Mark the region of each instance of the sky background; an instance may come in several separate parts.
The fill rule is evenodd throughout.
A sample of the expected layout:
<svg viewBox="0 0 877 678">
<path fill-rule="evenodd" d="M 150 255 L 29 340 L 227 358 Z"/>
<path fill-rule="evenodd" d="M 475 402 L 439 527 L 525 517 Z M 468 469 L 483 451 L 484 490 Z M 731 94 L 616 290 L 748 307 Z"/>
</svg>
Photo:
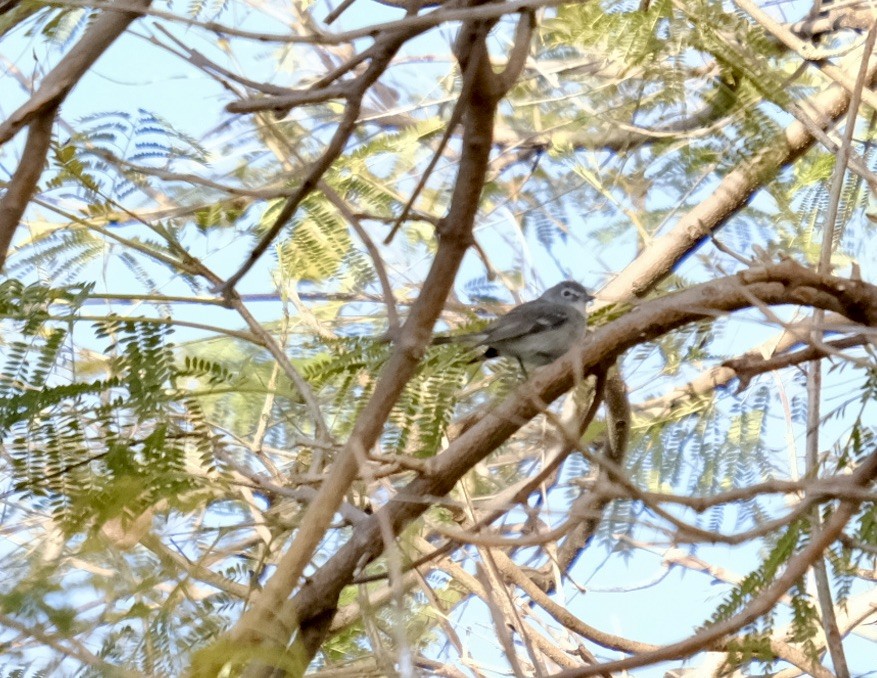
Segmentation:
<svg viewBox="0 0 877 678">
<path fill-rule="evenodd" d="M 200 140 L 210 152 L 209 163 L 214 170 L 235 167 L 235 159 L 226 155 L 227 145 L 240 130 L 223 126 L 225 105 L 233 98 L 214 81 L 148 41 L 153 21 L 144 19 L 112 46 L 70 95 L 62 108 L 61 117 L 72 124 L 98 112 L 119 111 L 135 118 L 143 110 L 171 121 L 177 130 Z M 642 642 L 663 643 L 676 641 L 704 622 L 703 611 L 719 605 L 730 587 L 707 575 L 663 564 L 660 554 L 644 552 L 613 552 L 603 541 L 585 551 L 570 576 L 588 591 L 581 594 L 568 585 L 563 593 L 572 611 L 587 623 Z M 549 257 L 532 233 L 522 240 L 514 214 L 500 210 L 479 221 L 478 234 L 500 268 L 509 267 L 522 258 L 537 275 L 529 275 L 525 299 L 569 275 L 595 289 L 636 255 L 634 244 L 622 241 L 594 248 L 588 234 L 599 227 L 586 205 L 578 219 L 570 215 L 572 236 Z M 281 46 L 237 40 L 220 42 L 199 30 L 175 26 L 172 33 L 188 45 L 253 80 L 263 80 L 286 86 L 301 85 L 323 71 L 318 61 L 309 66 L 289 59 L 288 70 L 274 71 Z M 18 28 L 0 44 L 0 66 L 8 76 L 0 78 L 0 114 L 4 119 L 29 96 L 9 74 L 13 67 L 27 78 L 45 72 L 67 51 L 71 43 L 51 44 Z M 454 32 L 448 27 L 432 31 L 406 46 L 410 64 L 391 70 L 391 77 L 401 86 L 447 73 L 449 64 L 431 56 L 446 55 Z M 502 669 L 489 617 L 477 600 L 460 606 L 454 613 L 455 626 L 475 659 Z M 235 271 L 252 242 L 242 243 L 237 231 L 214 231 L 194 245 L 207 264 L 224 276 Z M 680 548 L 742 577 L 759 561 L 757 547 L 698 546 Z M 728 348 L 753 346 L 776 331 L 754 312 L 727 323 L 722 340 Z M 376 3 L 360 0 L 338 21 L 338 31 L 400 17 L 400 13 Z M 222 22 L 251 30 L 283 31 L 282 24 L 234 2 L 221 16 Z M 635 401 L 651 394 L 653 361 L 630 356 L 624 367 Z M 127 286 L 128 270 L 110 259 L 92 268 L 100 290 L 112 292 Z M 845 645 L 856 676 L 864 676 L 874 665 L 874 643 L 852 638 Z M 407 261 L 401 251 L 391 267 L 395 280 L 408 280 L 414 288 L 430 261 Z M 851 381 L 848 371 L 829 374 L 826 388 L 827 406 L 849 397 Z M 242 294 L 271 292 L 267 258 L 238 287 Z M 210 324 L 239 324 L 226 310 L 193 305 L 192 317 Z M 5 179 L 16 166 L 23 134 L 0 150 L 0 171 Z M 458 277 L 458 291 L 465 301 L 464 282 L 484 274 L 480 259 L 471 254 Z M 874 240 L 861 239 L 862 278 L 874 281 Z M 679 268 L 682 275 L 696 280 L 707 273 L 698 256 L 692 256 Z M 268 321 L 277 318 L 278 305 L 268 301 L 250 306 L 258 319 Z M 162 273 L 160 291 L 169 294 L 188 292 L 180 279 Z M 769 444 L 782 449 L 787 443 L 785 425 L 777 419 L 768 436 Z M 121 314 L 158 313 L 148 307 L 105 303 L 106 308 Z M 826 431 L 827 440 L 843 436 L 848 423 L 839 417 Z M 26 216 L 33 222 L 58 219 L 45 209 L 31 208 Z M 663 676 L 671 662 L 635 672 L 645 678 Z M 751 397 L 751 390 L 738 396 L 728 393 L 720 407 L 734 408 L 734 402 Z M 177 343 L 198 338 L 197 331 L 179 329 L 174 336 Z M 734 510 L 727 510 L 722 527 L 730 532 L 736 530 Z M 803 452 L 803 425 L 796 425 L 794 444 L 799 455 Z M 75 211 L 76 197 L 56 197 L 58 206 Z M 556 521 L 563 519 L 564 507 L 562 497 L 555 497 Z M 116 227 L 125 236 L 138 232 L 139 226 L 122 224 Z M 680 381 L 707 365 L 690 365 L 680 373 Z M 442 91 L 428 86 L 423 87 L 425 102 Z M 620 654 L 598 651 L 600 659 L 622 658 Z M 770 200 L 760 196 L 755 204 L 769 208 Z M 58 126 L 58 138 L 64 139 L 65 128 Z M 599 165 L 598 153 L 589 159 Z M 403 194 L 412 187 L 398 186 Z M 76 29 L 70 40 L 82 34 Z"/>
</svg>

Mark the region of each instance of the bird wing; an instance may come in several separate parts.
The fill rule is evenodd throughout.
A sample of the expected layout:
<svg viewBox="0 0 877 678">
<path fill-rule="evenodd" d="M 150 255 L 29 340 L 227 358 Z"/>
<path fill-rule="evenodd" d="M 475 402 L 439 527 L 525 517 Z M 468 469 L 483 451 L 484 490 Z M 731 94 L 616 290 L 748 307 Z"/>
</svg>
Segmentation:
<svg viewBox="0 0 877 678">
<path fill-rule="evenodd" d="M 533 313 L 531 305 L 535 302 L 528 302 L 513 309 L 499 320 L 486 328 L 481 334 L 485 337 L 480 343 L 487 345 L 530 335 L 530 336 L 554 329 L 568 321 L 571 313 L 576 311 L 560 304 L 550 304 L 540 300 L 538 313 Z"/>
</svg>

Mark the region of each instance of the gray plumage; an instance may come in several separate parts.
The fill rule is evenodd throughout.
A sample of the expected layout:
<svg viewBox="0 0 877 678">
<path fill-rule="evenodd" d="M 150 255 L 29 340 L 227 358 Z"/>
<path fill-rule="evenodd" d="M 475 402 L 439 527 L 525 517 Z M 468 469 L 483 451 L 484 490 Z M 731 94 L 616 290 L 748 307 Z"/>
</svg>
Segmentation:
<svg viewBox="0 0 877 678">
<path fill-rule="evenodd" d="M 583 334 L 587 323 L 586 305 L 593 298 L 582 285 L 574 281 L 564 281 L 549 289 L 537 299 L 517 306 L 479 332 L 462 335 L 438 337 L 433 340 L 433 345 L 459 342 L 488 347 L 483 355 L 484 359 L 500 356 L 515 358 L 526 372 L 525 365 L 534 366 L 547 365 L 566 353 Z"/>
</svg>

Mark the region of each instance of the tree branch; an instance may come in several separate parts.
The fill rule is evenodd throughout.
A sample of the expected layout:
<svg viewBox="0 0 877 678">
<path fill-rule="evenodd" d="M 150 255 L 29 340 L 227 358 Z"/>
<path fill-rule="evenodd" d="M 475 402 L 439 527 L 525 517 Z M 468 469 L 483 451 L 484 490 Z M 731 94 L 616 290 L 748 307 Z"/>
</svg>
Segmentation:
<svg viewBox="0 0 877 678">
<path fill-rule="evenodd" d="M 149 7 L 151 0 L 130 0 L 123 9 L 118 9 L 113 5 L 106 6 L 106 10 L 91 25 L 82 37 L 54 69 L 45 76 L 35 94 L 0 125 L 0 144 L 7 142 L 23 127 L 45 111 L 57 108 L 77 83 L 94 63 L 131 23 L 141 15 L 141 10 Z"/>
<path fill-rule="evenodd" d="M 557 673 L 553 678 L 580 678 L 600 674 L 605 671 L 623 671 L 668 660 L 687 657 L 718 642 L 727 635 L 735 633 L 771 610 L 776 603 L 806 572 L 815 560 L 822 557 L 823 551 L 841 534 L 844 527 L 852 517 L 861 502 L 857 499 L 843 500 L 818 534 L 796 555 L 789 559 L 782 574 L 751 601 L 742 611 L 723 621 L 715 623 L 688 639 L 622 660 Z M 872 452 L 852 474 L 853 482 L 863 488 L 877 476 L 877 452 Z"/>
<path fill-rule="evenodd" d="M 790 261 L 781 264 L 753 269 L 641 304 L 636 310 L 590 333 L 581 347 L 580 368 L 586 374 L 616 358 L 630 347 L 703 318 L 748 307 L 754 297 L 767 304 L 803 303 L 845 313 L 870 326 L 877 324 L 877 288 L 866 283 L 819 275 Z M 575 383 L 569 360 L 562 360 L 542 370 L 458 437 L 440 454 L 434 458 L 432 472 L 411 482 L 380 510 L 398 532 L 427 508 L 423 497 L 445 496 L 459 478 L 561 394 Z M 284 605 L 282 612 L 287 624 L 296 617 L 301 620 L 302 632 L 313 651 L 322 637 L 322 629 L 331 619 L 335 599 L 355 571 L 378 556 L 382 549 L 378 518 L 373 516 L 354 528 L 351 539 L 311 576 L 292 601 Z"/>
<path fill-rule="evenodd" d="M 279 615 L 278 610 L 293 590 L 358 469 L 358 459 L 374 445 L 397 398 L 416 368 L 464 255 L 472 241 L 472 231 L 489 158 L 495 112 L 502 91 L 497 91 L 486 48 L 486 30 L 480 29 L 476 40 L 467 49 L 467 68 L 475 69 L 479 83 L 474 89 L 464 123 L 463 155 L 448 214 L 445 220 L 434 261 L 408 319 L 402 328 L 396 348 L 382 371 L 374 392 L 358 418 L 350 437 L 305 515 L 295 539 L 278 564 L 275 573 L 232 631 L 233 643 L 246 648 L 261 647 L 282 652 L 297 625 L 295 607 L 285 606 Z M 209 648 L 196 657 L 195 664 L 200 668 L 221 665 L 229 658 Z M 327 627 L 323 625 L 319 632 L 303 639 L 306 656 L 311 656 Z M 270 675 L 272 668 L 263 665 L 251 667 L 249 675 Z M 334 609 L 338 597 L 333 591 L 322 597 Z M 397 35 L 389 42 L 388 49 L 396 49 L 404 39 Z M 233 644 L 219 644 L 233 652 Z M 383 545 L 379 532 L 376 539 Z"/>
<path fill-rule="evenodd" d="M 223 295 L 228 295 L 240 280 L 255 264 L 266 251 L 282 229 L 293 216 L 301 203 L 317 185 L 320 179 L 343 151 L 356 126 L 363 99 L 367 91 L 383 73 L 397 52 L 405 42 L 417 34 L 416 30 L 404 31 L 400 30 L 382 35 L 369 50 L 373 55 L 368 68 L 354 81 L 344 86 L 347 105 L 332 138 L 320 157 L 312 164 L 306 176 L 294 194 L 288 198 L 268 230 L 251 252 L 246 261 L 222 286 Z"/>
<path fill-rule="evenodd" d="M 795 352 L 783 353 L 766 358 L 755 352 L 748 353 L 743 356 L 725 361 L 721 364 L 721 368 L 730 368 L 739 381 L 738 393 L 746 389 L 752 378 L 758 375 L 825 357 L 828 353 L 823 347 L 811 346 Z M 826 346 L 838 350 L 869 344 L 871 340 L 865 335 L 859 334 L 853 336 L 826 342 Z"/>
<path fill-rule="evenodd" d="M 0 203 L 0 270 L 2 270 L 15 230 L 40 178 L 50 145 L 52 125 L 58 108 L 67 95 L 93 64 L 139 15 L 135 12 L 106 11 L 94 21 L 82 37 L 54 69 L 45 76 L 35 94 L 0 125 L 0 145 L 4 144 L 27 124 L 30 129 L 21 160 Z M 133 0 L 136 7 L 148 7 L 152 0 Z"/>
<path fill-rule="evenodd" d="M 21 160 L 12 177 L 0 202 L 0 272 L 3 269 L 12 240 L 25 210 L 29 203 L 43 170 L 51 142 L 51 133 L 57 107 L 46 109 L 31 121 L 26 142 L 22 154 Z"/>
<path fill-rule="evenodd" d="M 604 300 L 619 301 L 644 296 L 673 271 L 678 264 L 747 204 L 750 197 L 781 170 L 799 158 L 812 147 L 816 139 L 803 123 L 795 121 L 751 159 L 727 174 L 709 196 L 683 216 L 669 232 L 653 241 L 638 257 L 601 290 L 598 296 Z M 808 99 L 806 107 L 821 117 L 823 129 L 842 116 L 849 105 L 850 96 L 841 86 L 835 86 Z M 865 86 L 870 86 L 877 78 L 877 63 L 869 68 Z"/>
</svg>

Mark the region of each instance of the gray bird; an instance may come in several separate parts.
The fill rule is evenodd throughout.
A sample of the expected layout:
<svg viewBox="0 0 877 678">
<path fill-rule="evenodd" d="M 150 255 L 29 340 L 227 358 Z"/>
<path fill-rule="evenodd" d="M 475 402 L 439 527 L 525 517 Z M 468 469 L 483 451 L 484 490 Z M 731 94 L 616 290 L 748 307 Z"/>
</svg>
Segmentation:
<svg viewBox="0 0 877 678">
<path fill-rule="evenodd" d="M 432 344 L 468 343 L 474 346 L 486 346 L 488 350 L 478 359 L 486 359 L 502 356 L 515 358 L 526 375 L 526 365 L 535 366 L 547 365 L 566 353 L 582 336 L 587 324 L 586 304 L 593 298 L 581 284 L 567 280 L 550 288 L 537 299 L 517 306 L 479 332 L 462 335 L 435 337 Z"/>
</svg>

